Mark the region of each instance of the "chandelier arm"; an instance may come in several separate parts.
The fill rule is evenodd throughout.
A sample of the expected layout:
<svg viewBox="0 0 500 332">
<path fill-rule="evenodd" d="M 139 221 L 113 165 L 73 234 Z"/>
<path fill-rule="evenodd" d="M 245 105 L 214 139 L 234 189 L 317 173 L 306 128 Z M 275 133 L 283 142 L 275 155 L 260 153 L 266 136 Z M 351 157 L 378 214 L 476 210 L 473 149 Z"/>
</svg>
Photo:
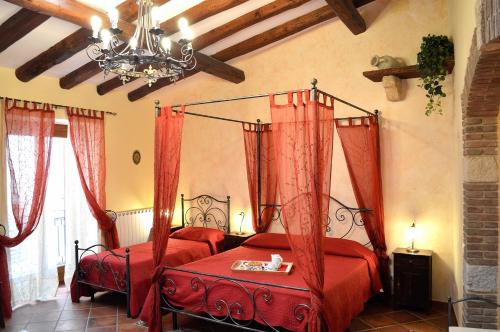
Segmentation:
<svg viewBox="0 0 500 332">
<path fill-rule="evenodd" d="M 104 74 L 115 73 L 125 83 L 134 78 L 143 78 L 150 86 L 161 78 L 167 78 L 174 82 L 184 75 L 184 71 L 194 69 L 197 63 L 191 43 L 184 39 L 179 40 L 180 48 L 179 53 L 174 57 L 169 50 L 162 48 L 162 38 L 166 37 L 162 30 L 153 26 L 152 9 L 154 3 L 150 0 L 138 0 L 138 15 L 136 28 L 130 41 L 122 41 L 116 33 L 112 35 L 109 45 L 105 50 L 99 43 L 102 41 L 94 41 L 87 47 L 86 51 L 89 58 L 98 63 Z"/>
</svg>

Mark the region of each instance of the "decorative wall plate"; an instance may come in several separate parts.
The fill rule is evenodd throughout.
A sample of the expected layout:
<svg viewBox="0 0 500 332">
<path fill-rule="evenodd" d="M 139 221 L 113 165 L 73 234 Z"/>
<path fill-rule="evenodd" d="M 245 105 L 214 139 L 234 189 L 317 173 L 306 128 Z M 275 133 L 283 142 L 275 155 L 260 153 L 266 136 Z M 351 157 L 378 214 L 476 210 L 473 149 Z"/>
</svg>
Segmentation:
<svg viewBox="0 0 500 332">
<path fill-rule="evenodd" d="M 138 165 L 140 163 L 141 159 L 141 155 L 139 150 L 136 150 L 133 152 L 132 159 L 135 165 Z"/>
</svg>

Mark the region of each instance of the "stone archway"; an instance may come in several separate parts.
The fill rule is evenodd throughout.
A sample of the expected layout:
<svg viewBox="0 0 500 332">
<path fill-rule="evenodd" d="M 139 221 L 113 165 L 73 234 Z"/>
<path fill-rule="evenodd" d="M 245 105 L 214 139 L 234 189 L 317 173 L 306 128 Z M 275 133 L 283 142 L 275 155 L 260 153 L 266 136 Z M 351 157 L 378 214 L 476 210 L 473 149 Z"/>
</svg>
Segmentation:
<svg viewBox="0 0 500 332">
<path fill-rule="evenodd" d="M 499 172 L 498 161 L 498 144 L 497 123 L 500 99 L 500 7 L 497 0 L 480 0 L 477 20 L 478 24 L 472 43 L 462 97 L 464 174 L 463 193 L 464 208 L 463 213 L 463 236 L 464 252 L 463 265 L 464 297 L 478 296 L 496 301 L 498 296 L 498 231 L 499 219 L 498 176 Z M 463 305 L 463 326 L 496 329 L 498 325 L 497 310 L 485 307 L 470 302 Z"/>
</svg>

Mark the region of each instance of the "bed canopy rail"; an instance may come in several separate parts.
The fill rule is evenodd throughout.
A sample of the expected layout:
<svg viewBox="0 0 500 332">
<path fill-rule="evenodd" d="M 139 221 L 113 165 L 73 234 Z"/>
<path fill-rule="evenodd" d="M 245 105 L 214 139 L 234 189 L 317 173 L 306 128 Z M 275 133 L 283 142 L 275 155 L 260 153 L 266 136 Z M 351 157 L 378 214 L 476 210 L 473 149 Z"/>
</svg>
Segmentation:
<svg viewBox="0 0 500 332">
<path fill-rule="evenodd" d="M 246 125 L 248 124 L 256 126 L 257 136 L 256 152 L 257 168 L 257 189 L 258 193 L 257 197 L 258 203 L 258 225 L 262 224 L 262 215 L 261 207 L 263 207 L 261 200 L 262 193 L 261 174 L 261 139 L 262 127 L 267 124 L 262 123 L 260 119 L 257 119 L 256 122 L 252 122 L 229 118 L 198 113 L 193 112 L 183 111 L 183 114 L 211 119 L 224 121 Z M 372 112 L 345 100 L 323 91 L 317 88 L 318 80 L 314 77 L 311 82 L 311 89 L 293 90 L 297 92 L 311 91 L 311 99 L 318 100 L 320 95 L 331 98 L 335 101 L 347 105 L 355 110 L 363 112 L 363 116 L 348 117 L 336 118 L 336 120 L 361 119 L 370 116 L 378 117 L 379 113 L 377 109 Z M 229 102 L 262 98 L 268 98 L 270 94 L 277 96 L 289 94 L 289 91 L 281 91 L 283 92 L 266 93 L 251 95 L 225 98 L 197 101 L 181 104 L 177 104 L 170 106 L 173 112 L 180 112 L 179 108 L 189 106 L 193 106 L 213 104 Z M 363 221 L 359 217 L 361 213 L 370 211 L 369 209 L 363 208 L 358 209 L 349 207 L 332 197 L 332 199 L 338 202 L 345 211 L 350 211 L 353 216 L 353 220 L 358 217 L 358 222 L 353 222 L 353 227 Z M 155 99 L 155 112 L 156 116 L 160 116 L 161 108 L 160 101 Z"/>
<path fill-rule="evenodd" d="M 174 112 L 178 112 L 178 108 L 190 106 L 195 106 L 212 104 L 244 100 L 264 98 L 268 98 L 270 94 L 277 96 L 283 95 L 287 95 L 290 91 L 281 91 L 283 92 L 264 93 L 252 95 L 234 97 L 197 101 L 172 105 L 171 107 Z M 318 81 L 314 78 L 311 82 L 311 89 L 300 89 L 295 91 L 302 92 L 309 90 L 312 91 L 311 98 L 316 99 L 321 94 L 334 99 L 334 100 L 365 113 L 367 115 L 378 116 L 378 109 L 372 112 L 338 97 L 335 96 L 317 88 Z M 243 123 L 258 124 L 250 122 L 227 118 L 214 116 L 191 112 L 184 112 L 184 114 L 227 121 L 232 122 Z M 156 115 L 160 110 L 160 101 L 156 100 L 155 105 Z"/>
</svg>

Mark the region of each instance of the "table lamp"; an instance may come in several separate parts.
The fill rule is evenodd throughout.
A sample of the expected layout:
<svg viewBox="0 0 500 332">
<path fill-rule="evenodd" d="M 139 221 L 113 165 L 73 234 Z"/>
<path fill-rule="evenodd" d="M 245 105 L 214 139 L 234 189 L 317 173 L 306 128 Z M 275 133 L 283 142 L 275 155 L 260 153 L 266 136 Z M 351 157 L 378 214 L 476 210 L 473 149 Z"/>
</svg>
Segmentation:
<svg viewBox="0 0 500 332">
<path fill-rule="evenodd" d="M 242 231 L 242 226 L 244 222 L 245 214 L 242 210 L 238 215 L 241 216 L 240 226 L 239 228 L 239 232 L 236 232 L 237 235 L 243 235 L 244 233 Z"/>
<path fill-rule="evenodd" d="M 415 248 L 415 241 L 417 236 L 417 232 L 415 222 L 413 222 L 408 231 L 408 237 L 409 237 L 411 241 L 411 245 L 408 249 L 407 247 L 407 252 L 411 253 L 415 253 L 419 252 L 419 250 Z"/>
</svg>

